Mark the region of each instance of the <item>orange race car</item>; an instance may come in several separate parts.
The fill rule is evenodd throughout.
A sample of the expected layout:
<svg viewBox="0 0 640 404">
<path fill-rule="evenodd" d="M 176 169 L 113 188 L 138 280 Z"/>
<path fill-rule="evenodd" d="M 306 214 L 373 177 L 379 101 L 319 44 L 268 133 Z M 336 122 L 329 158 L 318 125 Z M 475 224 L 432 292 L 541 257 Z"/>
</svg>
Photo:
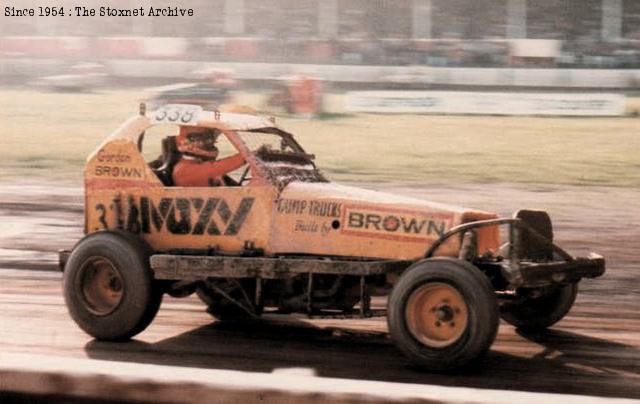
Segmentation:
<svg viewBox="0 0 640 404">
<path fill-rule="evenodd" d="M 562 319 L 574 303 L 580 278 L 600 276 L 604 271 L 604 259 L 594 253 L 585 258 L 574 258 L 553 243 L 552 225 L 546 212 L 521 210 L 511 218 L 499 218 L 495 214 L 335 184 L 327 180 L 314 164 L 314 158 L 271 119 L 258 116 L 245 108 L 221 108 L 212 112 L 195 105 L 167 105 L 148 112 L 142 103 L 140 112 L 112 133 L 88 158 L 85 169 L 85 237 L 70 251 L 61 252 L 60 259 L 64 274 L 64 295 L 71 315 L 82 329 L 99 340 L 125 340 L 144 330 L 156 315 L 164 292 L 178 298 L 196 292 L 212 315 L 222 320 L 272 313 L 304 313 L 310 316 L 346 318 L 386 315 L 392 339 L 408 357 L 427 369 L 448 369 L 464 366 L 485 353 L 495 338 L 500 317 L 520 328 L 543 329 Z M 214 186 L 175 186 L 174 168 L 181 158 L 178 135 L 193 130 L 215 130 L 215 157 L 239 155 L 241 161 Z M 373 310 L 370 297 L 390 294 L 386 310 Z"/>
</svg>

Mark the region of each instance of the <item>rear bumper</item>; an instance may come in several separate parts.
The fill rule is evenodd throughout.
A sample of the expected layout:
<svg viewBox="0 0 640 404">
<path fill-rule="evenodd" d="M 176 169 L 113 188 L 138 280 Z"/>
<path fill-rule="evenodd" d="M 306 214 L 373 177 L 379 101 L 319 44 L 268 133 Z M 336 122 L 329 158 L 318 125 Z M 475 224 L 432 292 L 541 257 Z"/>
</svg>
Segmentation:
<svg viewBox="0 0 640 404">
<path fill-rule="evenodd" d="M 520 275 L 521 279 L 520 286 L 527 287 L 536 287 L 560 283 L 571 283 L 576 282 L 583 278 L 594 278 L 603 275 L 605 271 L 605 259 L 599 254 L 592 253 L 587 257 L 577 257 L 567 261 L 535 262 L 528 262 L 524 261 L 520 262 Z"/>
</svg>

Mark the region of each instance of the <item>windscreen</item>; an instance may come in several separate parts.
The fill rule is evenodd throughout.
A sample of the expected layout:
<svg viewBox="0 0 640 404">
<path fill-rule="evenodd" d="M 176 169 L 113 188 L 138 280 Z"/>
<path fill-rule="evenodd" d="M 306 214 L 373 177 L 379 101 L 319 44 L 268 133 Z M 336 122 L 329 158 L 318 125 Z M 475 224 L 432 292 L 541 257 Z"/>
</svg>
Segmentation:
<svg viewBox="0 0 640 404">
<path fill-rule="evenodd" d="M 313 162 L 314 156 L 306 153 L 298 143 L 288 133 L 266 129 L 252 131 L 238 132 L 242 140 L 256 157 L 264 168 L 268 179 L 272 180 L 278 187 L 283 188 L 292 181 L 313 182 L 327 182 Z"/>
</svg>

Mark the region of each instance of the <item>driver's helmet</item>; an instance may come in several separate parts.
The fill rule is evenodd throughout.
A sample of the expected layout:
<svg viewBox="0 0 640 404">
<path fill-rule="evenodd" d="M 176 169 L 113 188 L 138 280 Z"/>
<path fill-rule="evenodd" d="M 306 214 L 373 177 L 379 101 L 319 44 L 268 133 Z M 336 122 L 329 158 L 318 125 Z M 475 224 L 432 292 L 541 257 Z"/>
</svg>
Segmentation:
<svg viewBox="0 0 640 404">
<path fill-rule="evenodd" d="M 218 155 L 218 150 L 215 145 L 217 138 L 221 132 L 217 129 L 182 126 L 176 141 L 178 150 L 182 153 L 189 156 L 193 156 L 209 160 L 215 160 Z"/>
</svg>

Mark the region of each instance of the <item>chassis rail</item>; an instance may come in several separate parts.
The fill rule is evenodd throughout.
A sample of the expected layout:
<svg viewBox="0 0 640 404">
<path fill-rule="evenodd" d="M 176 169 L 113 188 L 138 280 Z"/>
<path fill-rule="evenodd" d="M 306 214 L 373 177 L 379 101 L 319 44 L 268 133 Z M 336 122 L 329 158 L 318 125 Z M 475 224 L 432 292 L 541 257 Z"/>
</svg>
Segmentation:
<svg viewBox="0 0 640 404">
<path fill-rule="evenodd" d="M 308 274 L 306 313 L 312 318 L 361 318 L 376 317 L 385 315 L 385 311 L 371 310 L 369 298 L 365 290 L 366 276 L 379 275 L 404 270 L 414 262 L 406 260 L 383 260 L 369 261 L 293 258 L 246 257 L 222 256 L 204 256 L 182 255 L 157 254 L 150 257 L 150 264 L 156 280 L 186 280 L 199 281 L 210 277 L 223 278 L 256 278 L 256 299 L 258 300 L 261 292 L 263 279 L 286 279 L 302 274 Z M 314 308 L 314 274 L 328 274 L 358 276 L 360 280 L 359 295 L 359 309 L 357 313 L 323 314 Z M 242 304 L 227 296 L 229 300 L 252 315 Z"/>
<path fill-rule="evenodd" d="M 157 254 L 150 257 L 150 263 L 156 279 L 176 280 L 181 279 L 214 277 L 229 278 L 247 278 L 284 279 L 300 274 L 328 274 L 361 276 L 380 275 L 395 271 L 402 271 L 415 261 L 399 260 L 361 261 L 349 260 L 331 260 L 300 258 L 237 257 L 233 256 L 204 256 Z"/>
</svg>

